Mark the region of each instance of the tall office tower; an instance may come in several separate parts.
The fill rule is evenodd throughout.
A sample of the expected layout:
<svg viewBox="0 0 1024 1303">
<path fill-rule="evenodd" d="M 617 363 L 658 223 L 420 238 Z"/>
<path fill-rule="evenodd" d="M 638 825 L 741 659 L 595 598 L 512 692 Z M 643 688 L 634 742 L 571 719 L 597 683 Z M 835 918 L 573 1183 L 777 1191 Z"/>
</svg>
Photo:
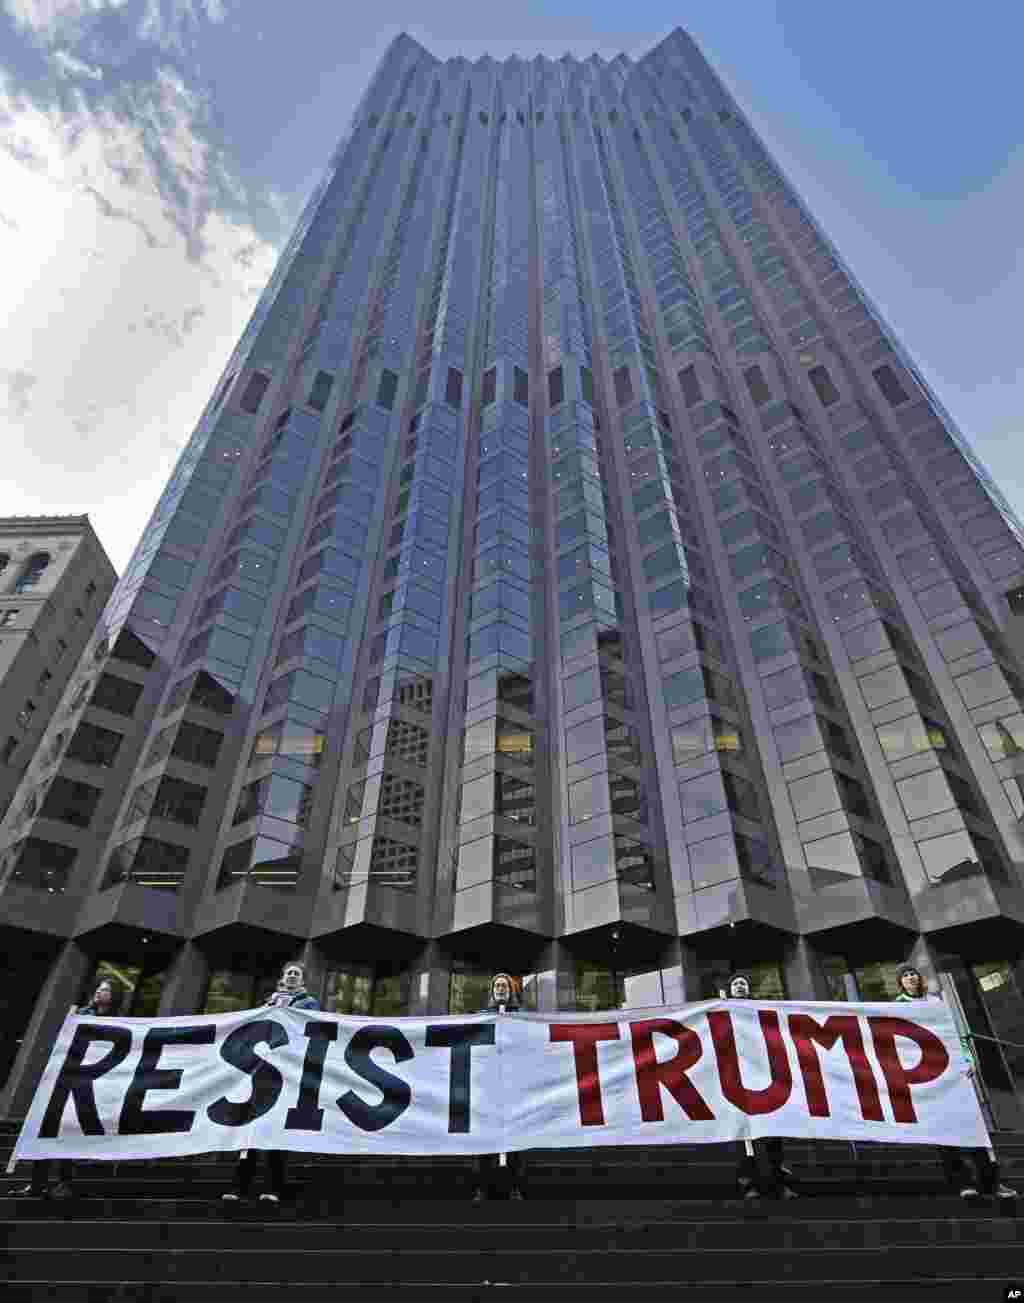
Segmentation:
<svg viewBox="0 0 1024 1303">
<path fill-rule="evenodd" d="M 494 965 L 514 970 L 540 1008 L 635 1006 L 715 994 L 731 964 L 752 967 L 761 996 L 893 995 L 895 964 L 911 955 L 944 983 L 975 1029 L 1020 1042 L 1024 900 L 1015 753 L 1024 743 L 1024 681 L 1003 637 L 1010 593 L 1024 584 L 1024 532 L 928 387 L 690 38 L 678 30 L 640 60 L 439 60 L 405 35 L 389 47 L 185 450 L 2 831 L 6 866 L 0 905 L 10 948 L 49 954 L 48 977 L 27 1001 L 22 1047 L 0 1104 L 23 1107 L 59 1019 L 98 969 L 119 973 L 137 1011 L 217 1011 L 262 999 L 274 963 L 301 953 L 329 1009 L 385 1014 L 471 1009 Z M 986 1041 L 982 1066 L 1009 1111 L 1014 1063 Z M 91 817 L 52 796 L 62 783 L 89 788 Z M 58 891 L 40 889 L 34 866 L 49 857 Z"/>
</svg>

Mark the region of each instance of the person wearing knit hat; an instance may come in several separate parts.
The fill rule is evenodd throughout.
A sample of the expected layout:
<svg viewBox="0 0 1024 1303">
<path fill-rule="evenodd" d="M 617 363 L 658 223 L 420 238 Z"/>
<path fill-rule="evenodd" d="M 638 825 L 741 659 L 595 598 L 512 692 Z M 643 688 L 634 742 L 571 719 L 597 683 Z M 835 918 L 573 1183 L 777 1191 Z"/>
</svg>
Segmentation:
<svg viewBox="0 0 1024 1303">
<path fill-rule="evenodd" d="M 522 1008 L 518 992 L 518 984 L 508 972 L 497 972 L 492 978 L 488 1002 L 477 1012 L 495 1014 L 512 1014 L 520 1012 Z M 474 1182 L 472 1202 L 479 1205 L 488 1198 L 489 1176 L 498 1165 L 499 1159 L 497 1154 L 474 1155 L 472 1167 Z M 507 1169 L 511 1183 L 510 1198 L 514 1200 L 522 1200 L 524 1196 L 520 1185 L 524 1164 L 524 1158 L 521 1152 L 509 1152 L 507 1156 Z"/>
<path fill-rule="evenodd" d="M 225 1201 L 239 1201 L 247 1197 L 253 1179 L 257 1153 L 264 1152 L 266 1156 L 271 1189 L 260 1194 L 259 1198 L 261 1202 L 279 1203 L 284 1193 L 284 1151 L 261 1151 L 252 1149 L 244 1151 L 236 1165 L 234 1187 L 220 1196 Z M 264 1007 L 286 1007 L 314 1011 L 320 1011 L 319 1001 L 305 988 L 305 974 L 303 964 L 294 961 L 285 965 L 275 990 L 265 1002 Z"/>
<path fill-rule="evenodd" d="M 783 1164 L 783 1143 L 781 1137 L 769 1137 L 751 1143 L 737 1170 L 737 1183 L 744 1199 L 760 1198 L 764 1194 L 762 1172 L 765 1166 L 770 1169 L 773 1183 L 784 1199 L 792 1199 L 799 1196 L 789 1183 L 793 1176 L 792 1170 Z M 730 999 L 750 999 L 752 992 L 751 977 L 746 972 L 737 971 L 730 977 L 726 989 L 726 997 Z M 758 1162 L 761 1157 L 767 1162 Z"/>
<path fill-rule="evenodd" d="M 985 1149 L 938 1146 L 948 1185 L 959 1191 L 960 1197 L 965 1200 L 977 1198 L 981 1192 L 989 1193 L 1002 1202 L 1017 1198 L 1017 1191 L 1000 1181 L 997 1161 Z M 931 998 L 942 999 L 940 995 L 930 995 L 926 978 L 916 966 L 909 964 L 901 967 L 897 973 L 898 991 L 896 1002 L 905 1002 Z M 969 1037 L 961 1036 L 960 1041 L 972 1075 L 978 1070 Z"/>
</svg>

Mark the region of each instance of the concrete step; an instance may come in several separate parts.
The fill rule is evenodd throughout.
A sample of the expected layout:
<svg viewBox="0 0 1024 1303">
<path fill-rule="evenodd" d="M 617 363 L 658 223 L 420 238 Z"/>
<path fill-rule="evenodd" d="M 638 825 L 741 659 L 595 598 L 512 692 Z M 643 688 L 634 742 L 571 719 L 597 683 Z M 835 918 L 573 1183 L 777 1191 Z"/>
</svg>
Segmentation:
<svg viewBox="0 0 1024 1303">
<path fill-rule="evenodd" d="M 87 1250 L 166 1252 L 185 1247 L 193 1250 L 236 1251 L 327 1252 L 343 1247 L 384 1254 L 417 1247 L 475 1252 L 526 1252 L 568 1248 L 578 1253 L 602 1250 L 631 1251 L 643 1254 L 660 1250 L 733 1249 L 741 1242 L 744 1252 L 781 1248 L 796 1252 L 822 1247 L 851 1249 L 948 1245 L 975 1246 L 1022 1244 L 1024 1221 L 979 1210 L 975 1216 L 938 1215 L 923 1209 L 917 1217 L 873 1216 L 852 1219 L 841 1215 L 809 1217 L 795 1211 L 788 1217 L 753 1214 L 745 1206 L 733 1209 L 733 1216 L 703 1217 L 695 1207 L 682 1216 L 649 1221 L 638 1219 L 577 1223 L 546 1218 L 535 1204 L 527 1216 L 494 1220 L 494 1209 L 450 1208 L 451 1220 L 416 1224 L 351 1219 L 310 1221 L 267 1214 L 264 1204 L 245 1218 L 186 1215 L 160 1220 L 119 1217 L 116 1208 L 106 1217 L 82 1216 L 59 1224 L 59 1250 L 54 1249 L 55 1218 L 25 1216 L 12 1221 L 0 1220 L 0 1240 L 8 1251 L 37 1250 L 65 1253 Z"/>
<path fill-rule="evenodd" d="M 809 1247 L 796 1252 L 783 1245 L 749 1251 L 739 1245 L 726 1247 L 590 1248 L 580 1251 L 566 1243 L 542 1249 L 529 1245 L 481 1250 L 464 1242 L 458 1246 L 408 1244 L 398 1236 L 389 1251 L 346 1244 L 344 1236 L 334 1248 L 312 1250 L 284 1249 L 254 1244 L 238 1249 L 193 1247 L 181 1243 L 159 1250 L 124 1245 L 116 1249 L 78 1247 L 66 1253 L 52 1247 L 9 1249 L 0 1254 L 0 1279 L 66 1281 L 224 1282 L 304 1281 L 337 1285 L 479 1283 L 496 1280 L 544 1285 L 577 1280 L 600 1280 L 630 1287 L 632 1282 L 658 1280 L 680 1286 L 711 1281 L 727 1281 L 737 1285 L 759 1280 L 859 1280 L 897 1275 L 912 1278 L 976 1281 L 979 1252 L 973 1244 L 895 1245 L 857 1248 Z M 1024 1252 L 1019 1236 L 1015 1242 L 985 1244 L 985 1270 L 1012 1279 L 1024 1262 Z"/>
<path fill-rule="evenodd" d="M 732 1303 L 738 1293 L 771 1303 L 783 1294 L 794 1303 L 816 1303 L 827 1290 L 828 1303 L 864 1303 L 866 1296 L 874 1303 L 966 1303 L 1002 1303 L 1009 1278 L 1002 1274 L 988 1275 L 981 1266 L 971 1281 L 897 1277 L 890 1274 L 881 1279 L 798 1281 L 788 1278 L 687 1283 L 686 1303 Z M 514 1282 L 375 1285 L 362 1286 L 346 1283 L 342 1294 L 336 1284 L 288 1282 L 287 1298 L 302 1303 L 413 1303 L 510 1303 L 511 1299 L 532 1303 L 589 1303 L 590 1298 L 622 1303 L 623 1288 L 620 1282 L 566 1280 L 552 1285 Z M 109 1283 L 22 1281 L 5 1285 L 4 1303 L 134 1303 L 282 1303 L 282 1284 L 275 1282 L 234 1285 L 222 1283 L 158 1283 L 125 1279 Z M 630 1295 L 654 1301 L 679 1283 L 644 1278 L 629 1283 Z"/>
</svg>

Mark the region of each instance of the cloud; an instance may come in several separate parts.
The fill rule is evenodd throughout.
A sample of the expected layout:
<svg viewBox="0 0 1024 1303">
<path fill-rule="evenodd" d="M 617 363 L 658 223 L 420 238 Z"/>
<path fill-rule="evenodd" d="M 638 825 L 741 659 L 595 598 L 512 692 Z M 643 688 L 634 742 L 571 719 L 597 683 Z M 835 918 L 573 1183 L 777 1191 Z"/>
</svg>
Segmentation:
<svg viewBox="0 0 1024 1303">
<path fill-rule="evenodd" d="M 84 185 L 81 190 L 93 199 L 102 215 L 110 219 L 125 221 L 141 230 L 148 246 L 153 249 L 159 246 L 159 242 L 143 221 L 138 218 L 128 210 L 115 206 L 91 185 Z"/>
<path fill-rule="evenodd" d="M 62 80 L 59 103 L 13 92 L 8 74 L 0 70 L 0 190 L 3 212 L 0 240 L 17 241 L 17 256 L 4 259 L 4 311 L 0 322 L 0 407 L 20 422 L 19 436 L 5 443 L 5 476 L 18 488 L 17 511 L 23 515 L 89 512 L 116 566 L 126 561 L 252 310 L 247 288 L 268 281 L 279 248 L 257 230 L 247 212 L 271 213 L 270 198 L 257 190 L 250 198 L 226 155 L 207 138 L 209 108 L 203 96 L 171 69 L 161 69 L 147 82 L 111 86 L 108 80 Z M 296 200 L 273 196 L 278 207 Z"/>
<path fill-rule="evenodd" d="M 62 75 L 66 77 L 84 77 L 94 80 L 102 80 L 104 75 L 101 68 L 91 65 L 77 58 L 65 50 L 58 50 L 53 57 Z"/>
<path fill-rule="evenodd" d="M 20 230 L 20 225 L 12 218 L 0 210 L 0 223 L 9 229 L 15 231 Z"/>
<path fill-rule="evenodd" d="M 38 377 L 27 370 L 16 369 L 16 370 L 0 370 L 0 375 L 7 390 L 7 401 L 10 412 L 17 418 L 23 418 L 28 415 L 32 405 L 31 394 L 38 382 Z"/>
<path fill-rule="evenodd" d="M 222 23 L 228 14 L 224 0 L 145 0 L 145 9 L 138 28 L 139 39 L 155 42 L 162 50 L 185 53 L 185 43 L 192 43 L 201 25 L 201 17 L 214 24 Z"/>
<path fill-rule="evenodd" d="M 3 0 L 3 7 L 20 29 L 31 33 L 40 43 L 51 44 L 67 35 L 79 33 L 89 20 L 126 9 L 131 0 Z M 202 21 L 215 24 L 225 21 L 228 11 L 227 0 L 145 0 L 136 33 L 140 40 L 154 43 L 163 50 L 184 52 L 185 41 L 192 41 L 201 28 Z"/>
</svg>

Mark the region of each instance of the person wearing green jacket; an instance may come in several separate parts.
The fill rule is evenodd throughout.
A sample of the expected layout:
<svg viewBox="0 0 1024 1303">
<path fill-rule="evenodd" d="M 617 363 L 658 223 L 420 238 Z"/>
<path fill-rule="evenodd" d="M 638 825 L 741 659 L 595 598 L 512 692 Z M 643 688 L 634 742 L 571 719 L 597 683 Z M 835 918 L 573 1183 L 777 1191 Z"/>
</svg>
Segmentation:
<svg viewBox="0 0 1024 1303">
<path fill-rule="evenodd" d="M 947 1181 L 952 1188 L 958 1188 L 961 1199 L 967 1200 L 978 1197 L 982 1192 L 994 1195 L 998 1200 L 1011 1200 L 1017 1198 L 1017 1191 L 1003 1183 L 999 1177 L 998 1164 L 985 1149 L 973 1149 L 950 1146 L 939 1146 L 940 1154 Z M 899 970 L 897 1003 L 931 998 L 942 999 L 939 995 L 930 996 L 926 979 L 915 966 L 907 965 Z M 965 1056 L 970 1064 L 972 1074 L 978 1070 L 969 1036 L 961 1036 L 960 1040 Z"/>
</svg>

